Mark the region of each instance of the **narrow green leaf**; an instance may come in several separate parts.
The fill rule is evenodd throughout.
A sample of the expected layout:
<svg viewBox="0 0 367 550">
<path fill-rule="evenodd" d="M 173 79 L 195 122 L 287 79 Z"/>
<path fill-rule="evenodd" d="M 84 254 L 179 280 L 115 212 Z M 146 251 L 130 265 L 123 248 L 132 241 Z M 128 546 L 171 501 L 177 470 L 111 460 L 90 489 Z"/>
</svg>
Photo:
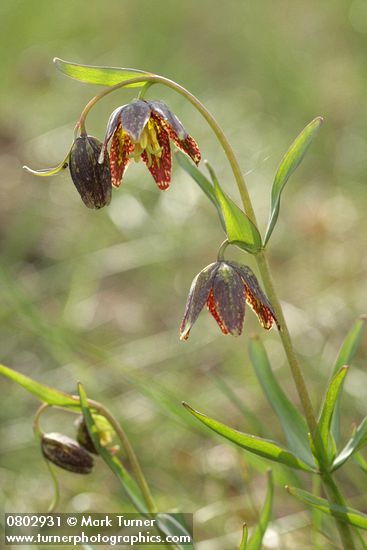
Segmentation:
<svg viewBox="0 0 367 550">
<path fill-rule="evenodd" d="M 248 451 L 273 461 L 284 464 L 292 468 L 299 469 L 310 472 L 316 471 L 289 451 L 272 441 L 241 432 L 231 428 L 195 410 L 186 403 L 183 403 L 186 409 L 199 420 L 215 432 L 232 442 Z"/>
<path fill-rule="evenodd" d="M 333 370 L 333 375 L 335 375 L 343 365 L 350 365 L 357 351 L 362 339 L 367 323 L 367 316 L 364 315 L 359 318 L 353 326 L 349 332 L 342 345 L 339 351 Z"/>
<path fill-rule="evenodd" d="M 259 252 L 262 247 L 262 243 L 260 234 L 257 228 L 249 218 L 223 190 L 222 190 L 214 171 L 208 163 L 206 163 L 214 185 L 214 190 L 217 201 L 220 206 L 224 220 L 227 235 L 229 242 L 253 254 Z"/>
<path fill-rule="evenodd" d="M 257 376 L 264 392 L 269 402 L 279 419 L 288 443 L 289 449 L 311 466 L 315 466 L 313 456 L 309 446 L 307 425 L 304 419 L 298 410 L 288 398 L 280 386 L 272 371 L 265 347 L 259 337 L 255 336 L 249 341 L 249 355 Z"/>
<path fill-rule="evenodd" d="M 0 373 L 20 385 L 36 397 L 41 401 L 50 405 L 80 410 L 79 399 L 70 395 L 37 382 L 31 378 L 24 375 L 3 365 L 0 365 Z"/>
<path fill-rule="evenodd" d="M 89 407 L 86 393 L 82 385 L 79 382 L 78 387 L 82 412 L 89 434 L 96 449 L 107 465 L 120 481 L 128 497 L 136 509 L 141 513 L 149 513 L 142 495 L 138 486 L 134 479 L 132 478 L 116 455 L 112 456 L 108 450 L 100 444 L 98 433 L 98 429 L 96 425 Z"/>
<path fill-rule="evenodd" d="M 330 503 L 325 499 L 314 495 L 306 491 L 293 487 L 286 486 L 289 493 L 301 501 L 329 515 L 336 517 L 342 521 L 350 524 L 358 528 L 367 529 L 367 515 L 355 509 L 336 504 Z"/>
<path fill-rule="evenodd" d="M 358 465 L 365 474 L 367 474 L 367 462 L 360 452 L 356 452 L 354 455 L 354 459 L 357 463 Z"/>
<path fill-rule="evenodd" d="M 274 487 L 271 470 L 268 473 L 268 485 L 266 499 L 260 515 L 259 522 L 255 528 L 254 532 L 248 544 L 248 550 L 261 550 L 262 545 L 262 541 L 268 525 L 270 519 L 272 507 Z"/>
<path fill-rule="evenodd" d="M 240 544 L 239 550 L 246 550 L 247 548 L 248 533 L 248 529 L 246 523 L 244 523 L 243 526 L 241 543 Z"/>
<path fill-rule="evenodd" d="M 339 351 L 333 370 L 333 374 L 334 376 L 343 365 L 351 365 L 351 364 L 361 342 L 367 322 L 367 316 L 364 315 L 359 318 L 353 326 L 346 337 Z M 338 444 L 340 440 L 340 416 L 341 394 L 337 399 L 331 425 L 331 432 L 336 444 Z"/>
<path fill-rule="evenodd" d="M 343 449 L 335 459 L 332 466 L 332 469 L 335 470 L 339 468 L 353 455 L 363 448 L 367 443 L 367 418 L 366 416 L 359 425 L 352 436 Z"/>
<path fill-rule="evenodd" d="M 159 530 L 166 535 L 170 535 L 172 537 L 191 537 L 183 523 L 180 523 L 177 518 L 169 514 L 158 514 L 156 517 L 157 526 Z M 180 550 L 194 550 L 195 548 L 194 543 L 189 543 L 181 544 L 177 542 L 173 545 Z M 174 538 L 170 540 L 178 540 Z"/>
<path fill-rule="evenodd" d="M 67 76 L 82 82 L 107 86 L 113 86 L 124 81 L 125 81 L 139 77 L 152 76 L 152 74 L 144 71 L 134 69 L 103 66 L 90 66 L 66 61 L 58 58 L 54 58 L 54 62 L 58 70 Z M 146 81 L 127 85 L 126 87 L 143 87 Z"/>
<path fill-rule="evenodd" d="M 317 427 L 316 436 L 320 438 L 321 443 L 325 451 L 329 453 L 329 438 L 331 422 L 337 401 L 343 386 L 343 382 L 348 370 L 348 366 L 343 366 L 331 380 L 327 390 L 323 405 L 320 414 Z"/>
<path fill-rule="evenodd" d="M 308 124 L 297 137 L 290 147 L 280 163 L 273 183 L 271 195 L 271 206 L 269 220 L 264 241 L 265 245 L 268 241 L 274 228 L 279 215 L 281 194 L 285 185 L 290 177 L 297 168 L 303 159 L 310 145 L 316 136 L 323 122 L 323 117 L 317 117 Z"/>
<path fill-rule="evenodd" d="M 213 185 L 192 162 L 188 159 L 187 155 L 186 155 L 179 151 L 175 151 L 175 156 L 179 164 L 184 171 L 191 176 L 191 177 L 199 186 L 204 193 L 209 199 L 213 204 L 217 210 L 223 229 L 225 230 L 225 225 L 224 220 L 222 214 L 221 208 L 216 197 Z"/>
</svg>

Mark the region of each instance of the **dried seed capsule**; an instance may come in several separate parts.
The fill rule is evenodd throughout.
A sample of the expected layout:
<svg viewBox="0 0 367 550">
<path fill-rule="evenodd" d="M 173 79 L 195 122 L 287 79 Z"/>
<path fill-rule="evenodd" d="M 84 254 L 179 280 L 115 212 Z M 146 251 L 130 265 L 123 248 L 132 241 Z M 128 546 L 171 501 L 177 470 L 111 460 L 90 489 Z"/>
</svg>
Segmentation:
<svg viewBox="0 0 367 550">
<path fill-rule="evenodd" d="M 97 162 L 102 148 L 101 142 L 93 136 L 88 136 L 84 135 L 77 138 L 74 143 L 70 153 L 69 166 L 72 179 L 84 203 L 88 208 L 97 209 L 104 207 L 110 203 L 112 190 L 110 167 L 108 155 L 106 154 L 102 163 Z"/>
<path fill-rule="evenodd" d="M 74 440 L 62 434 L 56 433 L 43 434 L 41 445 L 43 454 L 47 459 L 59 467 L 72 472 L 82 474 L 89 474 L 93 467 L 93 459 L 88 452 L 84 449 Z"/>
<path fill-rule="evenodd" d="M 98 454 L 98 453 L 90 436 L 86 425 L 83 416 L 80 416 L 75 423 L 77 429 L 77 433 L 76 438 L 78 443 L 85 449 L 91 453 Z"/>
</svg>

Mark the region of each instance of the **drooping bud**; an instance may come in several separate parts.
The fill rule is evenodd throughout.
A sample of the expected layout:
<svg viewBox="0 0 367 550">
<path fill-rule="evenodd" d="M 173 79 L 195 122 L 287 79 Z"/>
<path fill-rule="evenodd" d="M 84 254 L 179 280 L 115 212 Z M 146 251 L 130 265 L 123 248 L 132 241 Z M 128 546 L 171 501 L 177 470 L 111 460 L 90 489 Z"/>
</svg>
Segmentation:
<svg viewBox="0 0 367 550">
<path fill-rule="evenodd" d="M 41 444 L 42 452 L 45 458 L 61 468 L 75 473 L 84 474 L 89 474 L 92 470 L 94 464 L 93 459 L 88 452 L 84 449 L 74 440 L 62 434 L 56 433 L 43 434 Z"/>
<path fill-rule="evenodd" d="M 83 416 L 79 416 L 75 423 L 77 430 L 76 438 L 78 443 L 85 449 L 91 453 L 98 454 L 98 453 L 90 436 L 86 425 Z"/>
<path fill-rule="evenodd" d="M 88 208 L 97 209 L 104 207 L 110 203 L 112 190 L 110 167 L 108 154 L 106 152 L 103 162 L 99 164 L 98 160 L 102 149 L 102 144 L 99 140 L 92 136 L 82 135 L 75 140 L 70 153 L 69 166 L 72 179 L 84 203 Z"/>
<path fill-rule="evenodd" d="M 106 448 L 113 441 L 114 431 L 107 419 L 101 415 L 93 413 L 92 415 L 98 436 L 100 445 Z M 99 454 L 89 434 L 86 424 L 82 415 L 77 418 L 75 422 L 77 433 L 76 437 L 79 444 L 88 451 L 94 454 Z M 108 450 L 111 451 L 110 447 Z"/>
</svg>

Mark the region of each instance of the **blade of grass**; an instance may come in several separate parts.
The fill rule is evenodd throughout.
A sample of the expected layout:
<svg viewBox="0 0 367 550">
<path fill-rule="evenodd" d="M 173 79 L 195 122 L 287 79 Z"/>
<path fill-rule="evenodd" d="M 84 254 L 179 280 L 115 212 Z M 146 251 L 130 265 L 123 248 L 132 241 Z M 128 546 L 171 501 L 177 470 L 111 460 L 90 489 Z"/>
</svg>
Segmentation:
<svg viewBox="0 0 367 550">
<path fill-rule="evenodd" d="M 251 537 L 248 543 L 247 550 L 260 550 L 262 546 L 262 541 L 266 531 L 270 519 L 272 507 L 273 498 L 274 490 L 274 486 L 271 471 L 268 471 L 268 485 L 266 497 L 260 516 L 259 521 L 255 528 L 254 532 Z"/>
</svg>

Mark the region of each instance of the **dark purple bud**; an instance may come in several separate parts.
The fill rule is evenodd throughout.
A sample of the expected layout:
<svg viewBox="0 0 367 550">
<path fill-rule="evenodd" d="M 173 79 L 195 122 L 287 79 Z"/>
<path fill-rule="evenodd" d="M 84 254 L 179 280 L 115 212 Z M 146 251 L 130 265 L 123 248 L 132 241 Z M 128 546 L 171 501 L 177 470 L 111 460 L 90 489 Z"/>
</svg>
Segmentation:
<svg viewBox="0 0 367 550">
<path fill-rule="evenodd" d="M 42 452 L 46 459 L 63 469 L 76 473 L 83 474 L 89 474 L 92 470 L 94 464 L 93 459 L 88 452 L 84 449 L 74 440 L 62 434 L 56 433 L 43 434 L 41 444 Z"/>
<path fill-rule="evenodd" d="M 99 157 L 102 149 L 102 144 L 99 140 L 92 136 L 83 135 L 76 139 L 71 150 L 69 163 L 71 176 L 74 183 L 84 203 L 88 208 L 97 209 L 101 208 L 109 204 L 111 200 L 112 186 L 108 153 L 106 152 L 102 163 L 98 162 Z"/>
</svg>

